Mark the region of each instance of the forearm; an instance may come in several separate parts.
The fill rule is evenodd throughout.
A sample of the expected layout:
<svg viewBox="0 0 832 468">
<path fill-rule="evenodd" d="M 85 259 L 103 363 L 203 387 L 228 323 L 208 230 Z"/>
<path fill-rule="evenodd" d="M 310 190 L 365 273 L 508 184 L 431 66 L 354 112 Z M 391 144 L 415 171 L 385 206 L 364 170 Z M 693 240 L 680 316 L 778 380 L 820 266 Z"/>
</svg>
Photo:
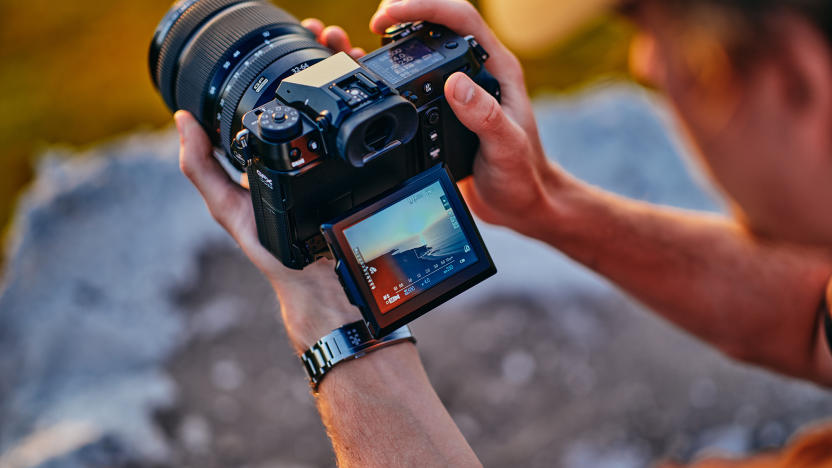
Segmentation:
<svg viewBox="0 0 832 468">
<path fill-rule="evenodd" d="M 467 467 L 481 465 L 434 391 L 424 371 L 415 346 L 406 342 L 371 353 L 360 359 L 339 364 L 326 377 L 320 386 L 317 402 L 323 421 L 331 438 L 339 467 L 441 466 Z"/>
<path fill-rule="evenodd" d="M 329 371 L 319 386 L 316 397 L 317 405 L 333 445 L 339 467 L 412 466 L 479 466 L 479 462 L 434 391 L 426 375 L 415 346 L 410 343 L 400 343 L 374 351 L 358 359 L 342 361 Z M 295 351 L 299 354 L 332 330 L 360 318 L 358 310 L 348 303 L 341 287 L 333 280 L 332 263 L 320 261 L 304 269 L 305 276 L 299 284 L 285 282 L 275 285 L 281 305 L 281 312 L 288 336 Z M 317 288 L 303 287 L 307 283 L 316 284 Z"/>
<path fill-rule="evenodd" d="M 544 195 L 537 220 L 521 227 L 520 231 L 553 245 L 574 259 L 605 276 L 670 321 L 738 358 L 766 365 L 782 372 L 819 380 L 809 356 L 816 341 L 818 311 L 832 268 L 826 253 L 756 240 L 734 221 L 715 216 L 659 207 L 619 197 L 562 177 L 544 177 Z"/>
</svg>

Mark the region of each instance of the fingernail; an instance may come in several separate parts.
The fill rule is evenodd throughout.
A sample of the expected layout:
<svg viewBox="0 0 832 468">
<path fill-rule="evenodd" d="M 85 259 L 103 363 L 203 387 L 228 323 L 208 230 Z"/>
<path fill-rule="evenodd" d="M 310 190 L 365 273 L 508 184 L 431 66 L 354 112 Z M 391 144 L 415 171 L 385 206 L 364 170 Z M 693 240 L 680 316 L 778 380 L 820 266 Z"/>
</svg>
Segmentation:
<svg viewBox="0 0 832 468">
<path fill-rule="evenodd" d="M 186 125 L 180 112 L 179 113 L 174 114 L 174 121 L 178 132 L 180 145 L 185 145 L 185 127 Z"/>
<path fill-rule="evenodd" d="M 184 124 L 182 121 L 180 114 L 176 113 L 178 114 L 174 114 L 174 119 L 177 130 L 178 131 L 180 135 L 184 135 Z"/>
<path fill-rule="evenodd" d="M 475 89 L 472 82 L 466 77 L 460 77 L 457 81 L 455 85 L 454 92 L 454 99 L 464 105 L 469 103 L 473 97 Z"/>
</svg>

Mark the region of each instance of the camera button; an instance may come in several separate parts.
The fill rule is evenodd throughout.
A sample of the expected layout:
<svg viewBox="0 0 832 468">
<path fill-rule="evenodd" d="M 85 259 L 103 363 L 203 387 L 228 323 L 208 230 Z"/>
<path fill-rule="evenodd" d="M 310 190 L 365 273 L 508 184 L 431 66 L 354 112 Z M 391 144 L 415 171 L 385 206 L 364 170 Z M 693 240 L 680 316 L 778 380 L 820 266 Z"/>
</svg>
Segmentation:
<svg viewBox="0 0 832 468">
<path fill-rule="evenodd" d="M 434 147 L 429 150 L 429 156 L 433 159 L 435 160 L 439 158 L 441 154 L 441 148 L 437 147 Z"/>
<path fill-rule="evenodd" d="M 309 151 L 317 153 L 317 152 L 320 148 L 320 145 L 318 141 L 314 139 L 310 139 L 307 144 L 307 149 L 308 147 Z"/>
<path fill-rule="evenodd" d="M 437 130 L 431 130 L 428 135 L 429 139 L 431 142 L 436 143 L 439 139 L 439 134 Z"/>
<path fill-rule="evenodd" d="M 400 23 L 392 25 L 385 30 L 383 34 L 390 35 L 394 35 L 410 27 L 411 23 L 405 22 L 407 23 Z"/>
<path fill-rule="evenodd" d="M 414 104 L 418 101 L 419 97 L 416 94 L 409 91 L 405 91 L 402 95 L 404 97 Z"/>
<path fill-rule="evenodd" d="M 458 43 L 455 41 L 447 41 L 444 45 L 445 48 L 450 49 L 454 49 L 458 47 Z"/>
<path fill-rule="evenodd" d="M 439 121 L 441 117 L 439 109 L 434 107 L 429 110 L 426 115 L 426 122 L 430 125 L 436 125 Z"/>
<path fill-rule="evenodd" d="M 301 151 L 299 148 L 295 148 L 293 147 L 289 152 L 289 156 L 292 161 L 297 161 L 301 156 Z"/>
<path fill-rule="evenodd" d="M 425 82 L 423 86 L 423 90 L 425 94 L 431 94 L 433 91 L 433 86 L 431 82 Z"/>
</svg>

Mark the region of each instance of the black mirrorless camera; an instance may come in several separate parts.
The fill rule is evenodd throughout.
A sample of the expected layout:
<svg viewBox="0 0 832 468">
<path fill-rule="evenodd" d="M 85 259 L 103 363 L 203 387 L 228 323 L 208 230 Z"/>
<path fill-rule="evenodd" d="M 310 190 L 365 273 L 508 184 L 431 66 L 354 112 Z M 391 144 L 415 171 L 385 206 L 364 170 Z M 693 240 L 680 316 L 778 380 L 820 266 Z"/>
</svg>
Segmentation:
<svg viewBox="0 0 832 468">
<path fill-rule="evenodd" d="M 160 23 L 151 45 L 149 63 L 154 83 L 170 110 L 190 110 L 211 137 L 213 143 L 234 167 L 247 173 L 260 242 L 286 266 L 298 270 L 322 257 L 335 257 L 337 273 L 351 302 L 359 307 L 373 335 L 381 337 L 497 272 L 454 182 L 471 174 L 479 139 L 454 116 L 443 95 L 444 82 L 453 72 L 464 72 L 499 100 L 499 83 L 482 67 L 489 55 L 472 36 L 461 37 L 443 26 L 420 22 L 397 25 L 387 30 L 381 48 L 357 60 L 324 47 L 290 15 L 263 0 L 184 0 L 175 4 Z"/>
</svg>

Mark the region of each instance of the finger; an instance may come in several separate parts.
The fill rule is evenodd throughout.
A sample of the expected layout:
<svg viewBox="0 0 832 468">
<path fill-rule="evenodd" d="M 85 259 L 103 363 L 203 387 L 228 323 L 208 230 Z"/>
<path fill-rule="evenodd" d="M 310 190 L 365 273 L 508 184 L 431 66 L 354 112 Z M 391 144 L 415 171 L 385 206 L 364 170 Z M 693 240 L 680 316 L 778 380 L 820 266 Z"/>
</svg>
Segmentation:
<svg viewBox="0 0 832 468">
<path fill-rule="evenodd" d="M 180 136 L 180 168 L 198 189 L 206 203 L 213 217 L 241 244 L 253 234 L 242 215 L 250 211 L 247 192 L 232 181 L 212 154 L 213 148 L 206 134 L 191 114 L 185 111 L 178 111 L 174 116 Z"/>
<path fill-rule="evenodd" d="M 338 26 L 327 26 L 321 34 L 322 42 L 326 46 L 333 50 L 348 52 L 352 50 L 349 38 L 345 30 Z"/>
<path fill-rule="evenodd" d="M 445 85 L 445 95 L 451 108 L 462 124 L 478 135 L 484 148 L 492 147 L 499 148 L 510 147 L 525 140 L 525 132 L 507 116 L 495 98 L 475 83 L 465 73 L 457 72 L 449 77 Z M 482 156 L 487 157 L 493 151 L 484 151 Z"/>
<path fill-rule="evenodd" d="M 353 47 L 349 53 L 349 54 L 352 58 L 357 59 L 362 57 L 367 54 L 366 53 L 364 49 L 359 47 Z"/>
<path fill-rule="evenodd" d="M 325 27 L 324 23 L 320 20 L 316 18 L 308 18 L 301 21 L 301 25 L 312 32 L 316 37 L 317 39 L 321 34 Z"/>
<path fill-rule="evenodd" d="M 491 56 L 489 70 L 498 78 L 517 80 L 522 77 L 522 71 L 519 63 L 510 51 L 499 41 L 472 4 L 464 0 L 399 0 L 401 1 L 383 3 L 372 19 L 370 26 L 372 30 L 378 34 L 382 34 L 386 28 L 397 23 L 422 20 L 444 25 L 462 36 L 469 35 L 474 35 Z"/>
</svg>

